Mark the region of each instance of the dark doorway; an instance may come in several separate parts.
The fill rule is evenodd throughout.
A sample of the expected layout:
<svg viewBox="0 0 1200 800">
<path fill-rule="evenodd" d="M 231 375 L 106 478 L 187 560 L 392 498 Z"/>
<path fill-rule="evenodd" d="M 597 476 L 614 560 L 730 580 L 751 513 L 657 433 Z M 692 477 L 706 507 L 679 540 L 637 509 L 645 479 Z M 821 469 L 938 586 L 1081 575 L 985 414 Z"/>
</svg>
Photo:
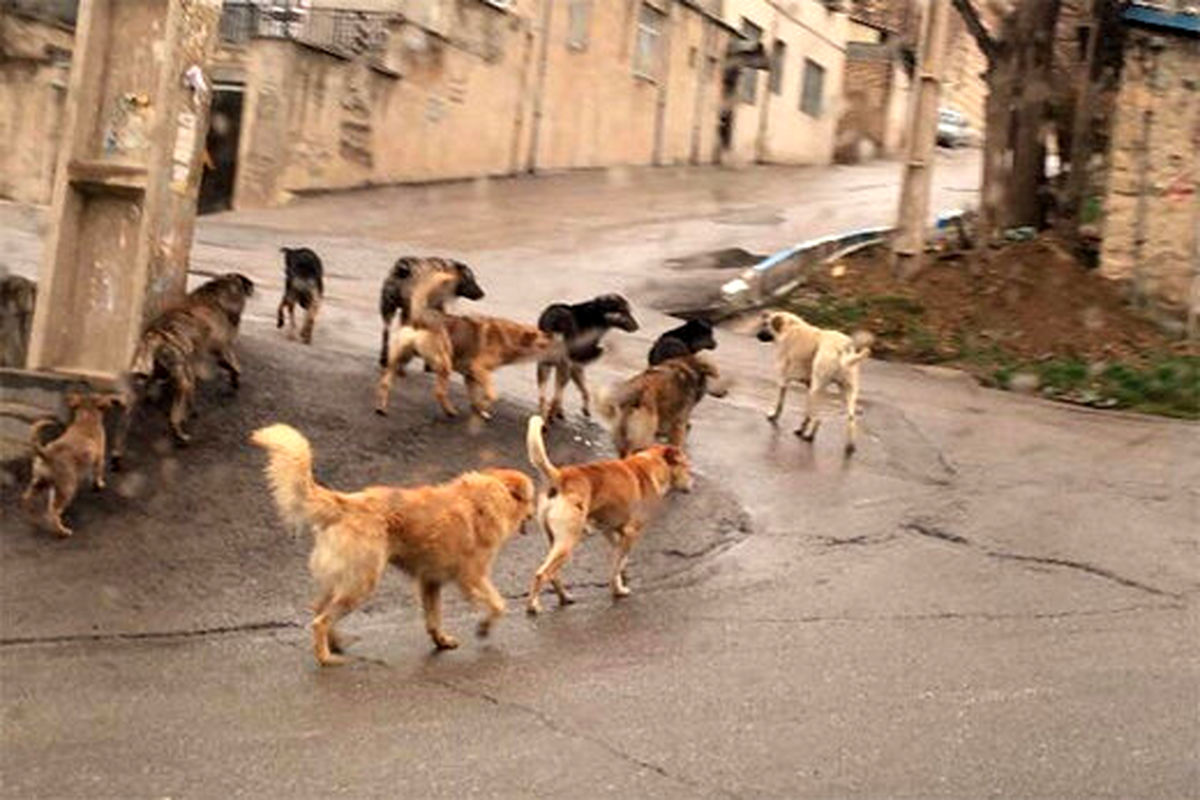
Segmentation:
<svg viewBox="0 0 1200 800">
<path fill-rule="evenodd" d="M 204 169 L 199 195 L 198 213 L 203 214 L 232 209 L 244 93 L 244 86 L 218 84 L 215 88 L 211 109 L 210 122 L 205 146 Z"/>
</svg>

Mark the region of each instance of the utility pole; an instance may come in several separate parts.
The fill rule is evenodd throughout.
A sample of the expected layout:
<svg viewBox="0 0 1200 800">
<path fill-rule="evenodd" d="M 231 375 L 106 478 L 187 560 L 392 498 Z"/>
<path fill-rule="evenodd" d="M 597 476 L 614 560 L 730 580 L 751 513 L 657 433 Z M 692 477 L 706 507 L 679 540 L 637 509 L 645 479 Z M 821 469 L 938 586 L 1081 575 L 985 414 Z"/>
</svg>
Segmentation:
<svg viewBox="0 0 1200 800">
<path fill-rule="evenodd" d="M 893 246 L 893 271 L 904 279 L 913 277 L 922 269 L 927 221 L 929 210 L 933 159 L 950 8 L 950 0 L 931 0 L 923 29 L 919 75 L 915 96 L 912 101 L 906 162 L 901 193 L 896 236 Z"/>
<path fill-rule="evenodd" d="M 79 9 L 68 97 L 27 366 L 32 369 L 111 380 L 124 371 L 146 320 L 184 295 L 212 88 L 204 71 L 215 43 L 222 0 L 160 0 L 134 3 L 127 0 L 82 0 Z"/>
</svg>

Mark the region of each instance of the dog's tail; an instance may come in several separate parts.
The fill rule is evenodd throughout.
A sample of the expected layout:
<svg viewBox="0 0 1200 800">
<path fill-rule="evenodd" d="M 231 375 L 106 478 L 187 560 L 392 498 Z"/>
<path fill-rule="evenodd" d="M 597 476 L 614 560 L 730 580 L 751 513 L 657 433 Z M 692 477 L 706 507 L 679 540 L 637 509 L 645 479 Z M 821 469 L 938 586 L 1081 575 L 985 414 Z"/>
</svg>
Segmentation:
<svg viewBox="0 0 1200 800">
<path fill-rule="evenodd" d="M 297 429 L 285 424 L 276 424 L 253 431 L 251 442 L 267 451 L 269 460 L 265 471 L 279 513 L 285 523 L 298 529 L 310 526 L 324 527 L 337 521 L 347 510 L 347 498 L 343 495 L 319 485 L 314 479 L 312 469 L 312 450 L 308 441 Z"/>
<path fill-rule="evenodd" d="M 35 455 L 45 460 L 50 460 L 41 440 L 41 431 L 45 428 L 58 424 L 58 420 L 53 418 L 46 418 L 33 422 L 30 428 L 30 443 Z"/>
<path fill-rule="evenodd" d="M 551 463 L 545 448 L 543 432 L 544 426 L 544 419 L 539 415 L 532 415 L 529 420 L 527 431 L 527 445 L 528 457 L 541 474 L 545 476 L 553 488 L 561 488 L 561 471 Z"/>
<path fill-rule="evenodd" d="M 416 326 L 431 321 L 431 298 L 445 287 L 458 279 L 455 275 L 447 272 L 433 271 L 421 277 L 413 288 L 410 301 L 410 325 Z"/>
<path fill-rule="evenodd" d="M 858 331 L 851 335 L 852 347 L 842 353 L 841 362 L 844 369 L 853 366 L 870 356 L 871 351 L 870 347 L 874 340 L 874 336 L 867 331 Z"/>
</svg>

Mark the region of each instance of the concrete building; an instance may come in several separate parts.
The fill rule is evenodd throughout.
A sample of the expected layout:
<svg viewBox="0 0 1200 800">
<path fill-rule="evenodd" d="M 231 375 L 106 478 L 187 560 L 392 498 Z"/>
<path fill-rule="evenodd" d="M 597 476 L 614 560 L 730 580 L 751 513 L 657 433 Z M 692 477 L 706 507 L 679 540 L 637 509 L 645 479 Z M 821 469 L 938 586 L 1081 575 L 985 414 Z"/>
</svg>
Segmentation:
<svg viewBox="0 0 1200 800">
<path fill-rule="evenodd" d="M 1101 272 L 1110 277 L 1131 281 L 1141 295 L 1200 315 L 1200 16 L 1184 9 L 1185 2 L 1131 5 L 1123 14 L 1128 27 L 1119 91 L 1113 114 L 1102 227 Z"/>
<path fill-rule="evenodd" d="M 726 81 L 722 131 L 722 162 L 735 165 L 754 162 L 786 164 L 828 164 L 833 158 L 837 122 L 842 110 L 842 93 L 848 19 L 834 3 L 806 0 L 784 3 L 773 0 L 725 0 L 724 19 L 737 29 L 747 42 L 761 42 L 766 56 L 766 69 L 744 68 Z"/>
</svg>

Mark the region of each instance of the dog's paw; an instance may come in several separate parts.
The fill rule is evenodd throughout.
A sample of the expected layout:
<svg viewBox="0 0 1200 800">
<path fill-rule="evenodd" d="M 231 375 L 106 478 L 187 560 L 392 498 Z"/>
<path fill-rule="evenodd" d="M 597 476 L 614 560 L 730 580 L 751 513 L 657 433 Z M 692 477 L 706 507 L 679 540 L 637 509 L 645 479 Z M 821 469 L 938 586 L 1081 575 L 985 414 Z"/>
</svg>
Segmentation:
<svg viewBox="0 0 1200 800">
<path fill-rule="evenodd" d="M 565 593 L 559 597 L 559 603 L 561 607 L 564 607 L 576 604 L 577 600 L 571 595 Z"/>
<path fill-rule="evenodd" d="M 60 538 L 67 538 L 73 536 L 73 531 L 71 528 L 61 525 L 55 528 L 56 535 Z"/>
<path fill-rule="evenodd" d="M 493 418 L 491 412 L 485 409 L 476 409 L 475 412 L 483 421 L 489 421 Z"/>
<path fill-rule="evenodd" d="M 331 653 L 323 658 L 318 657 L 318 663 L 323 667 L 331 667 L 340 666 L 346 664 L 348 660 L 345 656 L 335 653 Z"/>
<path fill-rule="evenodd" d="M 526 605 L 526 613 L 530 616 L 535 616 L 541 613 L 542 609 L 540 602 L 532 601 Z"/>
<path fill-rule="evenodd" d="M 437 650 L 449 650 L 456 649 L 459 645 L 458 640 L 451 635 L 439 632 L 433 635 L 434 644 Z"/>
<path fill-rule="evenodd" d="M 382 406 L 376 406 L 373 412 L 377 415 L 385 417 L 388 415 L 388 411 L 386 407 Z"/>
<path fill-rule="evenodd" d="M 844 457 L 850 457 L 856 452 L 857 448 L 856 444 L 853 442 L 846 442 L 844 449 Z"/>
<path fill-rule="evenodd" d="M 614 599 L 618 599 L 627 597 L 631 594 L 631 590 L 626 586 L 623 585 L 613 586 L 612 593 Z"/>
<path fill-rule="evenodd" d="M 774 413 L 770 413 L 766 415 L 766 419 L 770 424 L 775 425 L 777 424 L 779 419 L 779 415 Z"/>
<path fill-rule="evenodd" d="M 492 620 L 488 619 L 484 619 L 479 621 L 476 627 L 476 636 L 479 638 L 486 638 L 489 636 L 492 624 Z"/>
</svg>

